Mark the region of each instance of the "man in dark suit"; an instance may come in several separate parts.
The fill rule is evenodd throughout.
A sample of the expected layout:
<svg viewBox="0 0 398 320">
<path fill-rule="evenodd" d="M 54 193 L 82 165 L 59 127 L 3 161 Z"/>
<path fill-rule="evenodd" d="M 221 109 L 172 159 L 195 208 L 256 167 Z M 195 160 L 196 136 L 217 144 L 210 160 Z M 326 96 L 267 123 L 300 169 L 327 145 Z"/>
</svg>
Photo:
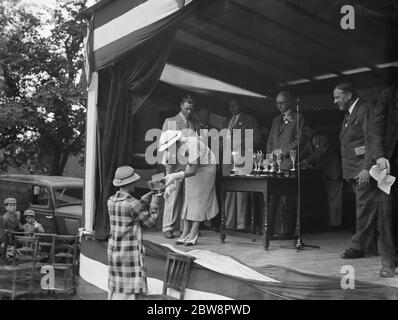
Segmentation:
<svg viewBox="0 0 398 320">
<path fill-rule="evenodd" d="M 380 169 L 385 169 L 394 176 L 398 177 L 398 84 L 397 84 L 382 91 L 372 115 L 370 128 L 374 133 L 371 137 L 371 153 Z M 395 248 L 393 247 L 394 241 L 396 246 L 398 242 L 394 238 L 397 234 L 397 230 L 393 230 L 393 226 L 397 227 L 397 211 L 398 191 L 397 182 L 395 182 L 391 189 L 390 195 L 378 190 L 380 201 L 380 210 L 378 218 L 380 250 L 382 258 L 382 269 L 379 276 L 386 277 L 393 277 L 396 264 Z"/>
<path fill-rule="evenodd" d="M 370 150 L 370 136 L 372 133 L 369 126 L 369 121 L 371 105 L 358 98 L 356 91 L 352 84 L 347 82 L 342 82 L 336 86 L 333 92 L 334 98 L 334 102 L 337 106 L 339 110 L 345 112 L 345 116 L 340 133 L 341 152 L 342 160 L 343 177 L 350 185 L 355 193 L 356 203 L 356 231 L 352 238 L 352 247 L 346 250 L 341 256 L 344 259 L 352 259 L 364 257 L 366 252 L 371 248 L 374 242 L 375 238 L 377 210 L 378 204 L 376 199 L 378 192 L 377 186 L 375 180 L 370 179 L 369 171 L 373 163 Z"/>
<path fill-rule="evenodd" d="M 289 155 L 289 151 L 297 149 L 299 138 L 297 134 L 297 124 L 299 125 L 302 133 L 304 121 L 301 115 L 299 119 L 299 123 L 297 123 L 297 116 L 293 109 L 293 103 L 291 93 L 287 91 L 281 91 L 276 98 L 276 105 L 281 114 L 274 118 L 271 127 L 267 141 L 267 153 L 273 153 L 282 155 L 283 159 L 281 166 L 281 170 L 288 170 L 293 167 Z"/>
<path fill-rule="evenodd" d="M 183 186 L 183 181 L 181 182 L 176 182 L 174 191 L 171 192 L 169 196 L 165 201 L 163 216 L 162 230 L 165 237 L 170 239 L 179 234 L 178 228 L 179 216 L 182 209 Z M 195 101 L 191 96 L 187 95 L 183 97 L 183 98 L 180 104 L 180 111 L 176 116 L 166 119 L 163 125 L 162 130 L 163 132 L 167 130 L 182 130 L 188 134 L 191 132 L 197 132 L 199 128 L 199 123 L 194 117 L 194 107 Z M 166 174 L 169 174 L 168 170 L 169 166 L 166 166 Z"/>
<path fill-rule="evenodd" d="M 229 100 L 228 104 L 230 112 L 232 116 L 229 120 L 225 121 L 223 127 L 228 129 L 231 133 L 236 129 L 240 129 L 242 137 L 239 142 L 232 139 L 232 150 L 235 151 L 240 148 L 242 150 L 241 153 L 246 152 L 253 152 L 260 142 L 260 138 L 257 121 L 253 116 L 246 114 L 242 112 L 242 102 L 237 96 Z M 225 201 L 226 223 L 226 228 L 233 229 L 244 230 L 248 225 L 248 208 L 249 192 L 227 192 Z M 249 129 L 253 130 L 253 150 L 246 150 L 245 139 L 245 129 Z"/>
<path fill-rule="evenodd" d="M 297 121 L 297 115 L 293 109 L 293 103 L 291 93 L 287 91 L 281 91 L 276 98 L 276 105 L 281 114 L 274 118 L 271 127 L 267 141 L 267 153 L 272 153 L 281 155 L 282 159 L 281 166 L 281 170 L 288 170 L 292 168 L 292 163 L 289 154 L 289 150 L 296 150 L 300 139 L 297 133 L 297 126 L 300 126 L 300 132 L 302 132 L 304 120 L 302 116 L 299 117 L 299 121 Z M 288 235 L 294 232 L 297 202 L 296 197 L 276 196 L 271 194 L 270 201 L 270 230 L 271 234 L 274 232 L 280 235 Z"/>
</svg>

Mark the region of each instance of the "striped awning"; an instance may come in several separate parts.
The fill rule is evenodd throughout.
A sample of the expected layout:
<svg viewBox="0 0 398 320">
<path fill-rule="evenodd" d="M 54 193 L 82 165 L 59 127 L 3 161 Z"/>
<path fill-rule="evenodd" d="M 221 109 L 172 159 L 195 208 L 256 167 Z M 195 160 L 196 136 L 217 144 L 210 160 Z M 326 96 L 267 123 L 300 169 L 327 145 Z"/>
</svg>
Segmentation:
<svg viewBox="0 0 398 320">
<path fill-rule="evenodd" d="M 90 59 L 91 72 L 98 70 L 110 64 L 120 57 L 155 35 L 161 32 L 175 19 L 182 19 L 184 15 L 184 11 L 190 7 L 195 5 L 201 0 L 117 0 L 113 1 L 103 1 L 85 10 L 84 15 L 90 16 L 91 23 L 88 37 L 86 39 L 86 48 L 88 59 Z"/>
</svg>

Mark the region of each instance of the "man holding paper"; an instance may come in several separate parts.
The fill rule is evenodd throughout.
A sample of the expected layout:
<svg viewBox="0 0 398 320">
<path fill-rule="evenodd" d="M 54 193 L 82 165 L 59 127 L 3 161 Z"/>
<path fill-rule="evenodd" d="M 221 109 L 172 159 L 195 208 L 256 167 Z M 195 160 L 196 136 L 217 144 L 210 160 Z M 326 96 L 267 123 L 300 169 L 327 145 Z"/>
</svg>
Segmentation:
<svg viewBox="0 0 398 320">
<path fill-rule="evenodd" d="M 393 225 L 397 226 L 397 219 L 396 215 L 398 207 L 397 204 L 398 187 L 396 182 L 390 185 L 398 174 L 398 84 L 397 84 L 382 91 L 379 98 L 371 120 L 371 130 L 375 133 L 371 137 L 371 153 L 376 161 L 378 168 L 382 172 L 375 172 L 380 174 L 379 183 L 379 193 L 381 209 L 380 214 L 384 229 L 380 230 L 380 236 L 388 242 L 397 245 L 397 230 L 393 230 Z M 384 268 L 382 276 L 389 277 L 393 277 L 396 264 L 393 245 L 389 245 L 388 252 L 392 261 L 390 268 Z M 393 231 L 395 231 L 395 242 L 394 240 Z"/>
<path fill-rule="evenodd" d="M 352 247 L 346 250 L 341 256 L 344 259 L 354 259 L 364 257 L 366 252 L 371 250 L 374 245 L 378 203 L 376 199 L 378 192 L 375 180 L 370 179 L 369 171 L 374 162 L 370 155 L 369 126 L 369 114 L 371 106 L 363 101 L 357 96 L 356 91 L 351 83 L 343 82 L 336 86 L 333 93 L 334 97 L 334 102 L 337 106 L 339 110 L 345 112 L 345 117 L 342 126 L 340 135 L 343 177 L 351 186 L 355 193 L 356 207 L 356 231 L 352 238 Z"/>
</svg>

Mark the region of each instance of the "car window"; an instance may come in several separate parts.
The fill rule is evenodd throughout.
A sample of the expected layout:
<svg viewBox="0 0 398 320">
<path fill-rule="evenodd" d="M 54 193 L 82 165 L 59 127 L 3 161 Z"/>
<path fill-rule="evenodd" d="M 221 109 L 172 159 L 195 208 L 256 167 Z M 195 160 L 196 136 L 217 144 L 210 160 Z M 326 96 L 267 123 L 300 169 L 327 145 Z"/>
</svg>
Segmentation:
<svg viewBox="0 0 398 320">
<path fill-rule="evenodd" d="M 65 187 L 61 188 L 55 188 L 54 190 L 56 205 L 56 207 L 64 206 L 69 205 L 78 205 L 82 204 L 83 192 L 83 188 L 79 187 Z"/>
<path fill-rule="evenodd" d="M 32 205 L 47 207 L 49 207 L 51 196 L 49 189 L 45 187 L 39 186 L 33 186 L 32 198 L 32 202 L 31 200 Z"/>
</svg>

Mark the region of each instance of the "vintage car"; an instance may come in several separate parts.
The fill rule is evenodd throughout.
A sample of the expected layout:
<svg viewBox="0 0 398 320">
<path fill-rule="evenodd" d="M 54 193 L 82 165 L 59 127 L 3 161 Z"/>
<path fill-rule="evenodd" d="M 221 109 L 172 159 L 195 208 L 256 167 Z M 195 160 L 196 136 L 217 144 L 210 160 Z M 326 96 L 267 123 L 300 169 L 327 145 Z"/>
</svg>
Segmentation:
<svg viewBox="0 0 398 320">
<path fill-rule="evenodd" d="M 51 233 L 73 235 L 78 233 L 78 230 L 82 223 L 83 179 L 70 177 L 56 176 L 8 174 L 10 175 L 0 175 L 0 196 L 1 208 L 4 200 L 9 197 L 13 197 L 17 199 L 17 210 L 23 212 L 27 209 L 33 209 L 36 214 L 36 220 L 43 225 L 46 233 Z M 4 214 L 4 207 L 0 213 Z"/>
</svg>

